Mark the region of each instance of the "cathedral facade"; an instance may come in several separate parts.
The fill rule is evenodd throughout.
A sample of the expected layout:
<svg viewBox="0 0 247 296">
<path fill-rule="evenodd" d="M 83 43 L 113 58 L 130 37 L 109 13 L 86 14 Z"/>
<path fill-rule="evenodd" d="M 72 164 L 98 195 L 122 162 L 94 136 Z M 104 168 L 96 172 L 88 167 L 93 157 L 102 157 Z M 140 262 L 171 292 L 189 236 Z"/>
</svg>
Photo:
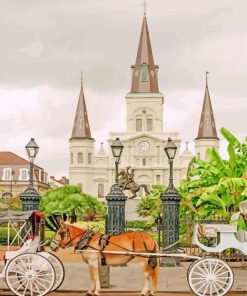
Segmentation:
<svg viewBox="0 0 247 296">
<path fill-rule="evenodd" d="M 159 66 L 155 64 L 151 44 L 146 17 L 144 15 L 135 65 L 131 66 L 132 70 L 132 81 L 130 91 L 126 96 L 126 131 L 114 132 L 110 132 L 108 142 L 109 147 L 107 155 L 102 144 L 99 151 L 95 152 L 95 140 L 92 138 L 83 87 L 81 84 L 81 88 L 71 137 L 69 141 L 70 158 L 69 175 L 70 184 L 79 185 L 84 192 L 91 194 L 100 198 L 104 198 L 110 191 L 110 187 L 114 184 L 115 174 L 115 165 L 110 146 L 114 140 L 118 137 L 124 145 L 124 149 L 121 158 L 120 168 L 125 168 L 130 165 L 135 171 L 134 179 L 137 184 L 146 184 L 149 188 L 154 184 L 164 184 L 168 185 L 169 179 L 169 168 L 167 156 L 164 151 L 169 136 L 177 147 L 177 152 L 174 161 L 174 182 L 175 186 L 179 185 L 181 179 L 185 178 L 188 165 L 193 156 L 187 146 L 184 151 L 180 151 L 181 142 L 180 135 L 175 132 L 168 132 L 163 130 L 163 111 L 165 99 L 159 89 L 158 80 L 158 74 Z M 216 127 L 207 82 L 197 137 L 195 139 L 195 156 L 206 160 L 206 149 L 209 147 L 219 147 L 219 140 L 217 136 Z M 144 194 L 140 191 L 139 196 Z"/>
</svg>

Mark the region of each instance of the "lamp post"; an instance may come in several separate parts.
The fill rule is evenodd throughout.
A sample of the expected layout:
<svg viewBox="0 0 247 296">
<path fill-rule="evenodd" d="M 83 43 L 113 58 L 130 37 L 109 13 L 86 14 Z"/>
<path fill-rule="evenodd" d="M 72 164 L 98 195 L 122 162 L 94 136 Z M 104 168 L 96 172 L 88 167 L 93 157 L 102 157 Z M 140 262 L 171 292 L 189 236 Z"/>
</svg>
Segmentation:
<svg viewBox="0 0 247 296">
<path fill-rule="evenodd" d="M 33 172 L 34 161 L 36 157 L 39 150 L 39 147 L 35 141 L 33 137 L 31 139 L 25 147 L 30 163 L 29 184 L 28 188 L 20 196 L 22 204 L 22 209 L 23 211 L 30 210 L 38 210 L 39 206 L 40 198 L 40 196 L 34 187 Z"/>
<path fill-rule="evenodd" d="M 119 138 L 116 138 L 113 142 L 111 146 L 112 151 L 115 162 L 115 184 L 111 187 L 110 192 L 106 197 L 107 202 L 108 206 L 108 212 L 106 222 L 106 232 L 109 234 L 117 234 L 125 231 L 125 205 L 127 197 L 124 194 L 122 189 L 119 185 L 118 168 L 123 149 L 124 147 Z"/>
<path fill-rule="evenodd" d="M 168 250 L 174 250 L 178 248 L 179 242 L 179 210 L 180 196 L 177 192 L 174 186 L 173 181 L 173 163 L 177 150 L 177 146 L 173 143 L 171 138 L 168 138 L 168 142 L 164 149 L 169 161 L 169 183 L 168 187 L 165 192 L 161 195 L 161 199 L 163 204 L 163 215 L 162 224 L 163 232 L 162 230 L 163 245 L 163 249 Z"/>
<path fill-rule="evenodd" d="M 116 138 L 113 142 L 111 146 L 112 152 L 114 158 L 115 164 L 115 184 L 111 186 L 109 194 L 105 196 L 107 203 L 108 209 L 106 219 L 106 234 L 116 234 L 124 232 L 125 228 L 125 205 L 127 198 L 124 194 L 122 189 L 119 185 L 118 168 L 123 149 L 124 147 L 119 138 Z M 100 283 L 102 288 L 109 288 L 110 284 L 110 277 L 109 266 L 108 265 L 104 266 L 100 266 L 99 270 L 100 274 Z"/>
</svg>

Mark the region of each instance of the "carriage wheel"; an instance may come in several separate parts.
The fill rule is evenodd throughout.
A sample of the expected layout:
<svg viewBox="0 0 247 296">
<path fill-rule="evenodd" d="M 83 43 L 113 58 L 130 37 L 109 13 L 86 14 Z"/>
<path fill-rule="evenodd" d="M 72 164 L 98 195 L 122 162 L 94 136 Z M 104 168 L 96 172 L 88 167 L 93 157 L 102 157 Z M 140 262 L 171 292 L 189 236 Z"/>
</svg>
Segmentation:
<svg viewBox="0 0 247 296">
<path fill-rule="evenodd" d="M 25 296 L 29 295 L 32 296 L 36 295 L 41 296 L 46 295 L 52 288 L 55 282 L 55 273 L 54 269 L 52 265 L 47 259 L 40 255 L 35 253 L 26 253 L 15 257 L 15 258 L 10 261 L 6 268 L 5 275 L 5 279 L 10 290 L 16 295 L 21 296 Z"/>
<path fill-rule="evenodd" d="M 61 261 L 58 257 L 51 253 L 47 252 L 40 252 L 39 254 L 43 256 L 47 259 L 49 260 L 49 261 L 52 265 L 54 269 L 55 273 L 55 281 L 54 285 L 50 291 L 54 291 L 59 288 L 62 284 L 64 280 L 65 274 L 65 270 L 63 265 Z"/>
<path fill-rule="evenodd" d="M 196 295 L 201 296 L 209 295 L 210 296 L 222 296 L 226 294 L 231 288 L 233 283 L 233 273 L 231 269 L 227 263 L 222 260 L 218 259 L 210 258 L 204 258 L 206 259 L 201 259 L 193 263 L 190 267 L 188 271 L 188 282 L 191 289 Z"/>
</svg>

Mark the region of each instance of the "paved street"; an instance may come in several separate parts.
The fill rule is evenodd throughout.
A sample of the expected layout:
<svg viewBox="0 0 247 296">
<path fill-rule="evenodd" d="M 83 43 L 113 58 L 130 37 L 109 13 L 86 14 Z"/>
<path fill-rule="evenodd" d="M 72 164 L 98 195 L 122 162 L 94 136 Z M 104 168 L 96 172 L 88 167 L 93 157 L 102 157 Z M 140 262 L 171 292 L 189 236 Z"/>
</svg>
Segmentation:
<svg viewBox="0 0 247 296">
<path fill-rule="evenodd" d="M 84 296 L 85 294 L 85 292 L 76 292 L 64 291 L 66 292 L 50 293 L 46 295 L 48 296 Z M 112 293 L 106 293 L 104 292 L 100 294 L 103 296 L 140 296 L 140 294 L 138 293 L 130 293 L 132 292 L 120 293 L 116 292 Z M 158 293 L 155 295 L 160 296 L 191 296 L 194 294 L 190 293 Z M 0 291 L 0 296 L 13 296 L 13 294 L 9 292 L 5 291 Z M 237 293 L 230 293 L 227 295 L 232 296 L 240 296 L 247 295 L 243 292 L 239 292 Z"/>
<path fill-rule="evenodd" d="M 131 264 L 127 267 L 115 267 L 110 269 L 110 289 L 103 289 L 102 296 L 125 296 L 129 295 L 136 296 L 141 294 L 131 291 L 141 291 L 144 283 L 144 278 L 139 266 L 135 264 Z M 158 291 L 163 291 L 156 294 L 159 296 L 163 295 L 166 296 L 184 295 L 182 296 L 193 295 L 190 291 L 187 280 L 187 269 L 190 263 L 182 263 L 180 267 L 161 268 L 160 273 L 160 279 L 158 287 Z M 89 287 L 89 282 L 90 284 L 88 269 L 87 265 L 82 263 L 65 263 L 65 280 L 61 287 L 59 292 L 53 293 L 49 293 L 50 296 L 60 296 L 64 295 L 73 296 L 84 296 L 86 291 Z M 247 271 L 246 266 L 240 266 L 233 268 L 234 276 L 234 283 L 232 289 L 232 293 L 227 294 L 233 296 L 242 295 L 246 295 L 247 287 Z M 4 281 L 0 280 L 0 296 L 5 296 L 14 295 L 6 291 L 7 287 Z"/>
</svg>

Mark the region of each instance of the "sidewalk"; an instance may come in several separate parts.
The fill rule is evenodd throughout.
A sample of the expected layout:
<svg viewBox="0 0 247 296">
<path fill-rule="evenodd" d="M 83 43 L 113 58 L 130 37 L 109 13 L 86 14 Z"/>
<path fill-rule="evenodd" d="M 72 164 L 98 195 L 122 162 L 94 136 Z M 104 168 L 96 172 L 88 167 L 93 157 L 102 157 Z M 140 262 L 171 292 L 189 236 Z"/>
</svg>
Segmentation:
<svg viewBox="0 0 247 296">
<path fill-rule="evenodd" d="M 109 289 L 103 289 L 103 291 L 141 291 L 144 284 L 144 275 L 140 270 L 140 266 L 137 264 L 130 264 L 126 267 L 110 267 L 110 283 L 111 285 Z M 182 267 L 160 267 L 160 277 L 158 291 L 163 292 L 189 292 L 190 290 L 187 281 L 187 268 L 191 263 L 181 263 Z M 90 284 L 88 268 L 85 263 L 81 262 L 82 263 L 64 263 L 66 273 L 64 282 L 59 290 L 64 291 L 85 291 L 89 288 Z M 245 264 L 245 267 L 233 267 L 234 277 L 234 284 L 231 290 L 232 291 L 240 292 L 247 291 L 247 268 Z M 6 289 L 7 287 L 4 281 L 0 278 L 0 289 Z"/>
</svg>

